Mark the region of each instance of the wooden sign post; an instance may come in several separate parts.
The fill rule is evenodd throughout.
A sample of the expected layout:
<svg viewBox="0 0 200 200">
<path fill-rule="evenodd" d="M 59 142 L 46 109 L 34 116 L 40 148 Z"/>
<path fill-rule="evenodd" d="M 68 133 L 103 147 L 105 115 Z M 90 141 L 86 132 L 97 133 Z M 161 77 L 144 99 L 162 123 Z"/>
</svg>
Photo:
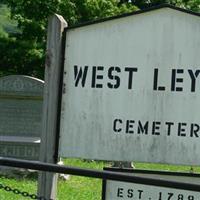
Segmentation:
<svg viewBox="0 0 200 200">
<path fill-rule="evenodd" d="M 57 132 L 59 111 L 59 94 L 60 80 L 62 77 L 62 46 L 63 32 L 65 27 L 67 27 L 67 24 L 63 17 L 58 15 L 54 15 L 49 21 L 48 27 L 47 44 L 47 50 L 45 72 L 45 80 L 44 97 L 43 120 L 43 125 L 41 142 L 40 157 L 40 161 L 50 163 L 57 163 L 58 159 L 56 153 Z M 54 174 L 46 172 L 40 174 L 39 179 L 38 190 L 39 196 L 43 196 L 46 198 L 50 198 L 55 199 L 56 195 L 57 180 L 57 176 Z"/>
</svg>

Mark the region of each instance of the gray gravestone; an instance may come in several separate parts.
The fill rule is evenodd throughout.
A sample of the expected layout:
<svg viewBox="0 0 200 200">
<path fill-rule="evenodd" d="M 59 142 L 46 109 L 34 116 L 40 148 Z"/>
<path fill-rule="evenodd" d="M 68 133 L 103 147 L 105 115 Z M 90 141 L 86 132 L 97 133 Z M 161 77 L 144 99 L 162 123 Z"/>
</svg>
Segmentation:
<svg viewBox="0 0 200 200">
<path fill-rule="evenodd" d="M 38 160 L 39 158 L 40 139 L 41 135 L 43 95 L 44 82 L 38 79 L 26 76 L 18 75 L 5 76 L 7 77 L 0 78 L 0 156 L 19 158 L 21 159 Z"/>
</svg>

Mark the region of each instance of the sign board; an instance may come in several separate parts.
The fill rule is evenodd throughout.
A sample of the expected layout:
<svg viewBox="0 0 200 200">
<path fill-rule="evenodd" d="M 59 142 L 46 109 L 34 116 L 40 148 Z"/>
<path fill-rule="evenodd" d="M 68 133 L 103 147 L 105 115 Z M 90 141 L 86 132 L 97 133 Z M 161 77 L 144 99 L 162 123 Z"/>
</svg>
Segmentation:
<svg viewBox="0 0 200 200">
<path fill-rule="evenodd" d="M 200 164 L 199 154 L 200 150 L 200 114 L 198 110 L 200 98 L 200 15 L 173 8 L 166 6 L 160 8 L 128 15 L 83 26 L 68 28 L 66 32 L 65 56 L 60 135 L 60 157 L 77 157 L 91 159 L 122 161 L 133 161 L 196 165 Z"/>
<path fill-rule="evenodd" d="M 13 75 L 0 78 L 0 143 L 0 156 L 12 157 L 24 159 L 39 160 L 39 149 L 41 132 L 42 118 L 43 92 L 44 82 L 40 80 L 33 78 L 25 76 L 17 75 Z"/>
<path fill-rule="evenodd" d="M 180 199 L 191 200 L 196 200 L 200 199 L 200 193 L 195 191 L 188 191 L 187 188 L 184 190 L 162 187 L 148 185 L 142 184 L 128 183 L 108 180 L 104 180 L 103 185 L 102 200 L 158 200 L 176 200 Z M 200 179 L 199 181 L 200 175 L 198 174 L 179 173 L 171 172 L 158 172 L 154 171 L 136 170 L 128 170 L 116 169 L 114 170 L 117 171 L 128 173 L 132 175 L 134 180 L 134 175 L 138 177 L 142 177 L 167 180 L 170 181 L 174 181 L 184 183 L 200 184 Z M 105 169 L 113 171 L 113 169 Z"/>
</svg>

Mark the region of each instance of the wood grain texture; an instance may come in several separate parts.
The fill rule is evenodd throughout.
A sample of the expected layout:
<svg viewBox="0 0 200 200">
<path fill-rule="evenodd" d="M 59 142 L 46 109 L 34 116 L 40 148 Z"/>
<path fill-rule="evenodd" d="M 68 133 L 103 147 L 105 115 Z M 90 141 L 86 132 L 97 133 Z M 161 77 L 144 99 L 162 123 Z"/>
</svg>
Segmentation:
<svg viewBox="0 0 200 200">
<path fill-rule="evenodd" d="M 55 158 L 56 139 L 57 125 L 58 121 L 57 121 L 59 98 L 59 89 L 60 79 L 62 75 L 61 73 L 62 67 L 62 39 L 64 28 L 67 27 L 67 23 L 62 16 L 54 15 L 49 19 L 47 39 L 47 47 L 45 69 L 45 78 L 44 99 L 43 118 L 43 122 L 40 155 L 40 161 L 50 163 L 56 163 L 58 158 Z M 38 193 L 39 195 L 48 198 L 56 199 L 57 175 L 50 173 L 45 172 L 39 174 Z"/>
</svg>

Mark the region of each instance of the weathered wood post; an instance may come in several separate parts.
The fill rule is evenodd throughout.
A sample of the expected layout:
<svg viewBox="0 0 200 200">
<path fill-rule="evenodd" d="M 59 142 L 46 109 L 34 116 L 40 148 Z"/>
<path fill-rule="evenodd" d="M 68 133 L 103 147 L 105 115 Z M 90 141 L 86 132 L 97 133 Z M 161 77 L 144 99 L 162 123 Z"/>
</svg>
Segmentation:
<svg viewBox="0 0 200 200">
<path fill-rule="evenodd" d="M 65 27 L 67 27 L 67 23 L 62 16 L 54 15 L 49 20 L 48 26 L 47 43 L 47 51 L 45 67 L 45 83 L 44 94 L 43 117 L 43 121 L 41 142 L 40 155 L 40 161 L 50 163 L 57 163 L 57 156 L 55 155 L 56 143 L 56 137 L 58 122 L 57 118 L 58 114 L 59 94 L 59 87 L 60 81 L 62 74 L 61 75 L 62 67 L 62 48 L 63 32 Z M 38 187 L 38 195 L 43 196 L 46 198 L 50 198 L 55 199 L 56 197 L 57 183 L 57 175 L 51 173 L 43 172 L 39 174 Z"/>
</svg>

